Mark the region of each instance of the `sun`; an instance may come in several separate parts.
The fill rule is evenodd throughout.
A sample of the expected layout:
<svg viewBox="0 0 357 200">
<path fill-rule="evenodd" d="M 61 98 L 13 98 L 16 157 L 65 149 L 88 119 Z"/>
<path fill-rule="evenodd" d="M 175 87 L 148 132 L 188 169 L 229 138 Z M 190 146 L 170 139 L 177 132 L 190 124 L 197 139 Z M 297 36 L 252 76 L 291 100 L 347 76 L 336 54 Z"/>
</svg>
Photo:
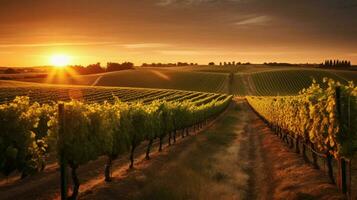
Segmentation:
<svg viewBox="0 0 357 200">
<path fill-rule="evenodd" d="M 71 58 L 69 56 L 61 54 L 56 54 L 58 55 L 52 55 L 50 58 L 51 64 L 55 67 L 61 68 L 69 65 Z"/>
</svg>

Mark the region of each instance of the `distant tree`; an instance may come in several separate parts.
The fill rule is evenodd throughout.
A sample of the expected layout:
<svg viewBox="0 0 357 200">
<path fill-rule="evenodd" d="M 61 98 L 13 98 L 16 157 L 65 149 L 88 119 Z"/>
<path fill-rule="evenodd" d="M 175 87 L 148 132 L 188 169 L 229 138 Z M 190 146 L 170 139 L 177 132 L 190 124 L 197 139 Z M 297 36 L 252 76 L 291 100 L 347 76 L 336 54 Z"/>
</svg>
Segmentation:
<svg viewBox="0 0 357 200">
<path fill-rule="evenodd" d="M 4 74 L 15 74 L 20 73 L 18 71 L 12 68 L 6 68 L 8 69 L 4 70 Z"/>
<path fill-rule="evenodd" d="M 118 63 L 109 62 L 107 63 L 107 67 L 106 71 L 110 72 L 111 71 L 118 71 L 122 70 L 133 69 L 134 65 L 134 64 L 130 62 Z"/>
<path fill-rule="evenodd" d="M 335 59 L 337 60 L 325 60 L 324 63 L 321 64 L 321 66 L 326 67 L 347 67 L 351 66 L 351 62 L 347 60 L 341 60 Z"/>
<path fill-rule="evenodd" d="M 220 62 L 219 65 L 222 66 L 222 62 Z"/>
<path fill-rule="evenodd" d="M 105 71 L 101 66 L 99 62 L 95 64 L 92 64 L 88 65 L 86 69 L 88 74 L 101 73 Z"/>
<path fill-rule="evenodd" d="M 188 66 L 188 63 L 186 62 L 179 62 L 178 61 L 177 66 Z"/>
<path fill-rule="evenodd" d="M 87 72 L 86 68 L 80 65 L 72 65 L 74 66 L 69 66 L 70 69 L 78 74 L 87 74 Z"/>
<path fill-rule="evenodd" d="M 213 62 L 211 62 L 207 65 L 214 66 L 216 64 Z"/>
</svg>

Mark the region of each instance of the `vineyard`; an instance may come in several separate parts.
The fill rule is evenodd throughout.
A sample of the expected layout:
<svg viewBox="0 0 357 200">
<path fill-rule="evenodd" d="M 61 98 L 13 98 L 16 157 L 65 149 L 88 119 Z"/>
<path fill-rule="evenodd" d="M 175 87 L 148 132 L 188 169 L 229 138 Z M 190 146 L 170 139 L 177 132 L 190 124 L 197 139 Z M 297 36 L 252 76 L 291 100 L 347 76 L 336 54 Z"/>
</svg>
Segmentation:
<svg viewBox="0 0 357 200">
<path fill-rule="evenodd" d="M 357 150 L 357 88 L 352 84 L 346 86 L 332 80 L 323 80 L 328 86 L 323 88 L 315 82 L 307 89 L 302 90 L 299 95 L 295 96 L 279 97 L 247 97 L 248 102 L 252 107 L 276 132 L 282 139 L 287 141 L 298 153 L 301 151 L 304 158 L 306 158 L 306 147 L 310 148 L 314 152 L 319 152 L 313 155 L 313 164 L 318 168 L 317 156 L 321 156 L 326 159 L 327 167 L 327 172 L 332 182 L 336 181 L 334 176 L 332 160 L 333 158 L 339 161 L 339 173 L 337 182 L 343 192 L 351 193 L 351 190 L 347 189 L 351 184 L 349 176 L 351 176 L 351 166 L 349 166 L 348 175 L 346 171 L 347 163 L 354 155 Z M 301 143 L 303 144 L 301 150 Z"/>
<path fill-rule="evenodd" d="M 100 74 L 88 75 L 78 76 L 80 75 L 70 76 L 65 79 L 56 78 L 46 79 L 26 79 L 25 81 L 42 83 L 59 84 L 84 85 L 106 86 L 127 87 L 152 88 L 184 90 L 205 92 L 228 93 L 228 75 L 220 73 L 191 72 L 189 71 L 179 71 L 163 69 L 137 69 L 135 70 L 127 70 L 116 72 L 112 72 Z"/>
<path fill-rule="evenodd" d="M 79 100 L 83 100 L 87 102 L 114 102 L 117 98 L 124 102 L 135 101 L 140 101 L 144 103 L 149 103 L 154 100 L 179 101 L 187 100 L 199 104 L 203 102 L 206 102 L 217 99 L 218 100 L 223 98 L 227 95 L 221 94 L 186 91 L 177 90 L 157 89 L 131 88 L 107 87 L 98 87 L 76 86 L 67 86 L 45 85 L 44 86 L 38 85 L 20 85 L 16 87 L 8 86 L 0 87 L 0 103 L 10 102 L 18 96 L 29 96 L 32 102 L 47 103 L 55 101 L 69 101 L 73 99 Z"/>
<path fill-rule="evenodd" d="M 357 183 L 356 166 L 351 163 L 357 150 L 357 89 L 350 80 L 354 80 L 353 72 L 318 70 L 306 70 L 291 68 L 254 67 L 250 70 L 245 66 L 241 68 L 226 67 L 218 70 L 211 67 L 200 67 L 194 70 L 184 69 L 141 69 L 82 76 L 67 80 L 67 85 L 53 84 L 45 84 L 39 78 L 36 83 L 12 81 L 0 81 L 0 146 L 0 165 L 1 177 L 13 179 L 30 179 L 38 174 L 46 175 L 48 166 L 59 166 L 62 185 L 52 189 L 52 193 L 61 190 L 61 196 L 68 196 L 70 185 L 71 198 L 76 199 L 80 192 L 82 170 L 94 165 L 105 170 L 98 172 L 105 182 L 112 182 L 115 163 L 127 156 L 129 167 L 133 169 L 135 162 L 135 154 L 143 154 L 148 161 L 154 148 L 162 152 L 165 143 L 169 147 L 180 137 L 185 137 L 201 129 L 225 110 L 240 115 L 240 110 L 231 109 L 232 104 L 237 104 L 237 99 L 232 102 L 233 95 L 244 97 L 247 110 L 251 112 L 250 108 L 287 144 L 315 167 L 326 171 L 332 183 L 336 183 L 343 192 L 350 195 L 352 185 Z M 0 194 L 6 194 L 10 200 L 13 194 L 2 188 L 3 181 L 0 185 Z M 242 126 L 242 132 L 254 130 Z M 55 179 L 59 182 L 58 177 L 51 176 L 51 180 Z M 66 183 L 69 174 L 71 184 Z M 244 104 L 238 107 L 244 110 Z M 241 120 L 249 120 L 240 116 Z"/>
<path fill-rule="evenodd" d="M 355 81 L 356 72 L 335 72 L 320 70 L 301 70 L 293 69 L 289 70 L 283 69 L 285 70 L 273 70 L 243 74 L 235 74 L 234 79 L 235 85 L 234 83 L 233 88 L 234 93 L 240 96 L 251 95 L 257 96 L 294 95 L 298 94 L 300 90 L 301 90 L 310 86 L 314 80 L 321 85 L 321 87 L 325 88 L 328 86 L 323 82 L 323 78 L 329 78 L 340 82 L 346 85 L 350 81 Z"/>
<path fill-rule="evenodd" d="M 59 84 L 90 85 L 102 86 L 123 87 L 152 88 L 196 91 L 203 92 L 226 93 L 234 95 L 243 96 L 249 95 L 260 96 L 289 95 L 296 95 L 301 90 L 310 86 L 314 78 L 322 87 L 326 87 L 323 82 L 324 77 L 333 79 L 342 83 L 347 84 L 348 80 L 356 82 L 357 75 L 355 71 L 324 70 L 293 67 L 274 67 L 262 65 L 241 65 L 239 66 L 209 66 L 187 67 L 175 67 L 167 69 L 161 68 L 153 68 L 129 70 L 99 74 L 78 76 L 69 77 L 61 81 L 56 79 L 51 80 L 43 79 L 30 79 L 24 80 L 33 82 Z M 230 78 L 231 73 L 233 77 L 231 81 Z"/>
<path fill-rule="evenodd" d="M 188 134 L 190 128 L 198 129 L 204 123 L 224 110 L 231 100 L 231 96 L 207 93 L 161 90 L 121 88 L 71 87 L 2 87 L 0 93 L 4 95 L 0 98 L 2 102 L 0 109 L 1 128 L 2 132 L 0 143 L 1 152 L 0 159 L 2 173 L 7 176 L 15 170 L 21 172 L 23 178 L 37 171 L 45 169 L 47 154 L 56 154 L 61 165 L 68 164 L 72 170 L 73 188 L 72 198 L 78 196 L 79 181 L 75 171 L 79 166 L 96 159 L 100 156 L 106 155 L 108 160 L 105 172 L 106 181 L 110 181 L 110 174 L 111 164 L 122 152 L 130 152 L 131 168 L 134 163 L 134 152 L 137 146 L 144 141 L 149 141 L 146 155 L 148 160 L 151 147 L 155 139 L 159 139 L 161 151 L 163 139 L 168 135 L 170 143 L 176 140 L 176 135 L 180 129 L 183 134 Z M 66 103 L 55 103 L 58 101 L 66 101 Z M 18 97 L 26 94 L 27 97 Z"/>
</svg>

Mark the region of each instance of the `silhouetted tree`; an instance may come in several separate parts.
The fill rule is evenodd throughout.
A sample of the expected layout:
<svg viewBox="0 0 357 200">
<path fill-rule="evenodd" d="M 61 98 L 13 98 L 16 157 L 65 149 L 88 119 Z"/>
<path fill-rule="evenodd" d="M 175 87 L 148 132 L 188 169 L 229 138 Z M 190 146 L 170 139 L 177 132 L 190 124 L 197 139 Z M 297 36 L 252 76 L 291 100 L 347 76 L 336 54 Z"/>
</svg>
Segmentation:
<svg viewBox="0 0 357 200">
<path fill-rule="evenodd" d="M 351 62 L 346 60 L 325 60 L 323 64 L 322 65 L 322 66 L 327 67 L 347 67 L 351 66 Z"/>
<path fill-rule="evenodd" d="M 134 65 L 134 64 L 130 62 L 118 63 L 109 62 L 107 63 L 107 67 L 106 71 L 110 72 L 111 71 L 118 71 L 122 70 L 133 69 Z"/>
<path fill-rule="evenodd" d="M 3 73 L 6 74 L 13 74 L 20 73 L 18 71 L 12 68 L 7 68 L 6 71 L 5 69 Z"/>
<path fill-rule="evenodd" d="M 99 62 L 95 64 L 91 64 L 87 66 L 87 70 L 86 68 L 88 74 L 99 73 L 101 73 L 105 71 L 101 66 Z"/>
</svg>

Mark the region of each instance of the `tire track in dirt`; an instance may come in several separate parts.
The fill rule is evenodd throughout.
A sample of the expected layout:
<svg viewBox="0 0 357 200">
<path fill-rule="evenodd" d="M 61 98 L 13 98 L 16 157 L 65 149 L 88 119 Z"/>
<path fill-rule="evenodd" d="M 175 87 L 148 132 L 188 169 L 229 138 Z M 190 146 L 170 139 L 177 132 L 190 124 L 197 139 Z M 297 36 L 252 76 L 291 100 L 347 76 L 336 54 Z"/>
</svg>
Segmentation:
<svg viewBox="0 0 357 200">
<path fill-rule="evenodd" d="M 103 75 L 99 76 L 91 85 L 92 86 L 96 86 L 101 79 L 102 79 Z"/>
<path fill-rule="evenodd" d="M 242 81 L 244 85 L 246 91 L 246 95 L 255 95 L 255 94 L 257 90 L 255 86 L 254 82 L 251 76 L 251 74 L 244 74 L 246 75 L 242 76 Z"/>
<path fill-rule="evenodd" d="M 271 163 L 267 159 L 265 155 L 266 153 L 262 148 L 262 135 L 259 131 L 260 127 L 255 126 L 257 118 L 249 109 L 245 104 L 245 113 L 248 119 L 248 123 L 244 126 L 244 132 L 241 139 L 241 146 L 239 156 L 245 164 L 242 169 L 248 175 L 247 188 L 246 193 L 244 199 L 250 200 L 253 199 L 272 199 L 274 192 L 274 179 L 272 175 L 271 166 L 270 168 Z"/>
</svg>

